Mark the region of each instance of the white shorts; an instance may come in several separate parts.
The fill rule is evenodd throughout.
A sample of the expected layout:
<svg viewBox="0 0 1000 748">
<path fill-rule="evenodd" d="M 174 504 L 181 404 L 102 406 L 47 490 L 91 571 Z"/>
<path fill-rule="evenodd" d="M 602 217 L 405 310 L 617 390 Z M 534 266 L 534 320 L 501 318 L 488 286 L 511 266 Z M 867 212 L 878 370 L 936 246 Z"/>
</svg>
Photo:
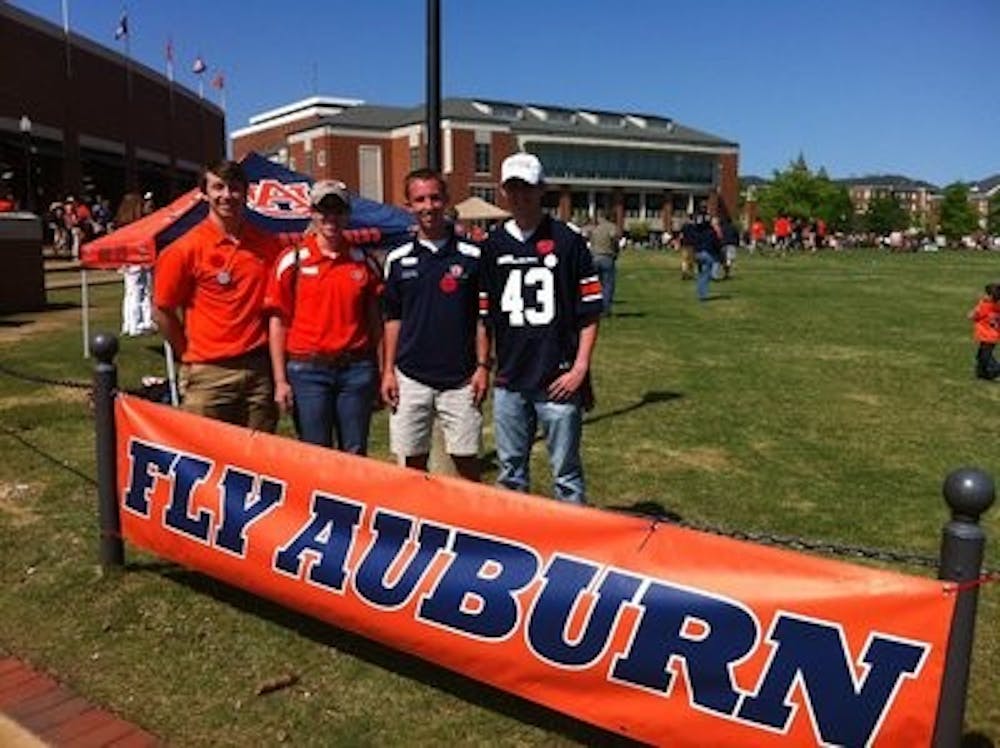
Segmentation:
<svg viewBox="0 0 1000 748">
<path fill-rule="evenodd" d="M 428 386 L 408 377 L 397 368 L 396 373 L 399 391 L 399 403 L 395 411 L 390 416 L 390 450 L 399 457 L 409 457 L 429 454 L 431 447 L 431 432 L 435 416 L 439 417 L 444 437 L 447 454 L 462 457 L 479 455 L 483 420 L 481 410 L 475 405 L 470 382 L 455 389 L 439 390 Z"/>
</svg>

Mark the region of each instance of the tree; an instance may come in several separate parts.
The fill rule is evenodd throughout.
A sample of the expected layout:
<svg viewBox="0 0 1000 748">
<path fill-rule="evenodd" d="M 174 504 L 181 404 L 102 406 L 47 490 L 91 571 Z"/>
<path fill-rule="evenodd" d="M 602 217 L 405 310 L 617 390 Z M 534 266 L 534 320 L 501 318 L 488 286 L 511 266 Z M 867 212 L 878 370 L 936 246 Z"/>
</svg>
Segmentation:
<svg viewBox="0 0 1000 748">
<path fill-rule="evenodd" d="M 1000 235 L 1000 191 L 999 191 L 991 197 L 988 204 L 987 229 L 990 234 L 995 236 Z"/>
<path fill-rule="evenodd" d="M 874 197 L 869 203 L 864 222 L 865 228 L 872 233 L 879 235 L 885 235 L 893 231 L 902 230 L 909 226 L 909 216 L 899 203 L 895 196 L 888 194 L 882 194 Z"/>
<path fill-rule="evenodd" d="M 804 156 L 800 154 L 796 160 L 790 163 L 786 171 L 775 171 L 772 182 L 758 191 L 758 214 L 765 220 L 771 222 L 778 214 L 805 220 L 822 218 L 830 230 L 843 230 L 849 227 L 854 211 L 847 188 L 831 181 L 822 167 L 814 175 L 810 170 Z"/>
<path fill-rule="evenodd" d="M 974 208 L 968 201 L 968 187 L 961 183 L 955 183 L 945 188 L 940 208 L 939 229 L 952 242 L 958 241 L 964 236 L 971 234 L 977 229 L 978 223 Z"/>
</svg>

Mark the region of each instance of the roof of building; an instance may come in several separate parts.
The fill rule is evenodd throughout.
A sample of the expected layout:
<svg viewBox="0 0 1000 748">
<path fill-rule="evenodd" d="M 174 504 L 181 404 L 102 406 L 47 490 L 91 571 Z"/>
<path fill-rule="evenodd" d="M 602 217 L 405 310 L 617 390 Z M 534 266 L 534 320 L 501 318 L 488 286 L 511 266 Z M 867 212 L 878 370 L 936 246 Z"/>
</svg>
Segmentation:
<svg viewBox="0 0 1000 748">
<path fill-rule="evenodd" d="M 991 196 L 1000 190 L 1000 174 L 996 174 L 973 183 L 969 185 L 970 194 L 977 195 L 987 195 Z"/>
<path fill-rule="evenodd" d="M 858 177 L 852 177 L 832 180 L 835 182 L 850 187 L 875 187 L 890 188 L 896 190 L 912 190 L 923 189 L 935 191 L 940 190 L 936 185 L 922 180 L 917 180 L 901 175 L 881 174 L 883 175 L 869 175 Z"/>
<path fill-rule="evenodd" d="M 512 132 L 522 134 L 557 134 L 572 137 L 617 140 L 636 140 L 736 148 L 738 144 L 681 124 L 660 115 L 613 111 L 469 98 L 446 98 L 441 102 L 441 119 L 507 126 Z M 360 105 L 346 108 L 342 111 L 322 118 L 318 124 L 339 127 L 386 130 L 421 123 L 426 119 L 424 106 L 407 107 Z"/>
</svg>

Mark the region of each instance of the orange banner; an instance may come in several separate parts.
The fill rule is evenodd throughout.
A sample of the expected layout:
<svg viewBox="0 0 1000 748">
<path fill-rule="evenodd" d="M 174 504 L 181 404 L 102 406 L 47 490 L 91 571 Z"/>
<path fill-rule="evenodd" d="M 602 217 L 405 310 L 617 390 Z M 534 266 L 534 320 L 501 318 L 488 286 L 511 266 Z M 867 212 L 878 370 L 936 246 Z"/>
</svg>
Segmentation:
<svg viewBox="0 0 1000 748">
<path fill-rule="evenodd" d="M 632 517 L 417 472 L 211 421 L 126 396 L 117 397 L 119 505 L 125 537 L 139 547 L 341 627 L 637 740 L 674 746 L 861 745 L 927 745 L 931 738 L 954 599 L 943 583 L 764 547 Z"/>
</svg>

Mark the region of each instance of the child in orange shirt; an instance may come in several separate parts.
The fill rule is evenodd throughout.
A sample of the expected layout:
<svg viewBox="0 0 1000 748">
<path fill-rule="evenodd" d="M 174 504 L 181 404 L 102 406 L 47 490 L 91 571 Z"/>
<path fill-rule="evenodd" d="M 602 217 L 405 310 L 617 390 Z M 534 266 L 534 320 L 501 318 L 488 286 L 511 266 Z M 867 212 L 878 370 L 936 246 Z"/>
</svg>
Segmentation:
<svg viewBox="0 0 1000 748">
<path fill-rule="evenodd" d="M 1000 376 L 1000 363 L 993 356 L 994 347 L 1000 340 L 1000 284 L 986 284 L 985 294 L 967 317 L 974 322 L 974 338 L 979 344 L 976 357 L 976 376 L 982 379 L 993 380 Z"/>
</svg>

